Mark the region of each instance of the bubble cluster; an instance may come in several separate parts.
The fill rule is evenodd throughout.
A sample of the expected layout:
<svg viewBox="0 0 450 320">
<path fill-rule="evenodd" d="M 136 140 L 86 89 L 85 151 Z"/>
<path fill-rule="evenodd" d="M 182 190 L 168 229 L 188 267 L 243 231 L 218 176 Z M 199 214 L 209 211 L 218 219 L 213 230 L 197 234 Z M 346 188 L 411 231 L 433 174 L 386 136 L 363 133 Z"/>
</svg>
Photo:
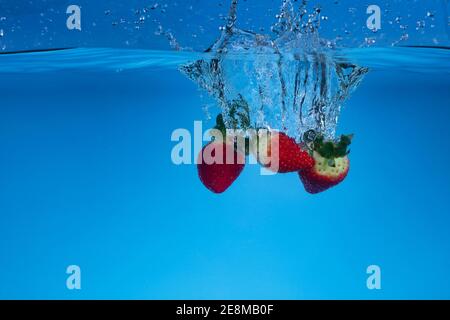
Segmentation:
<svg viewBox="0 0 450 320">
<path fill-rule="evenodd" d="M 346 61 L 335 61 L 330 50 L 331 42 L 320 38 L 318 32 L 321 10 L 317 7 L 309 13 L 303 5 L 296 11 L 290 0 L 284 0 L 277 21 L 271 29 L 275 36 L 245 31 L 236 27 L 236 19 L 237 1 L 233 1 L 230 12 L 219 38 L 208 51 L 211 55 L 211 59 L 202 59 L 182 66 L 181 71 L 218 101 L 227 124 L 234 123 L 230 112 L 231 106 L 242 105 L 248 106 L 250 118 L 255 127 L 266 127 L 279 129 L 300 140 L 305 132 L 312 130 L 322 133 L 328 138 L 334 138 L 342 105 L 352 91 L 357 87 L 368 70 Z"/>
</svg>

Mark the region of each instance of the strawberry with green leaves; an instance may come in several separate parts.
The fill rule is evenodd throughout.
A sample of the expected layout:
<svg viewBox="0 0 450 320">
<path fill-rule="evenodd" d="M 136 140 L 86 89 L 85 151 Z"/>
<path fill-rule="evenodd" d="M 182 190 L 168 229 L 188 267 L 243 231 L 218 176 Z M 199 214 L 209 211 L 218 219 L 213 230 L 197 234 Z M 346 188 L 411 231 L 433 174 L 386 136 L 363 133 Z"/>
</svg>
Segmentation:
<svg viewBox="0 0 450 320">
<path fill-rule="evenodd" d="M 226 126 L 222 114 L 219 114 L 216 119 L 216 125 L 214 129 L 218 130 L 222 135 L 221 139 L 214 140 L 204 146 L 198 156 L 197 165 L 198 176 L 207 189 L 215 193 L 223 193 L 228 189 L 241 174 L 245 166 L 245 158 L 246 154 L 245 150 L 239 150 L 237 144 L 232 136 L 228 136 Z M 245 117 L 236 111 L 231 110 L 240 116 Z M 232 124 L 234 128 L 238 124 Z"/>
<path fill-rule="evenodd" d="M 323 136 L 317 136 L 310 145 L 310 149 L 311 154 L 314 159 L 314 165 L 308 169 L 299 171 L 300 178 L 307 192 L 315 194 L 325 191 L 341 183 L 348 175 L 350 164 L 348 157 L 349 152 L 348 147 L 351 143 L 353 135 L 342 135 L 340 139 L 337 143 L 332 141 L 325 141 Z"/>
</svg>

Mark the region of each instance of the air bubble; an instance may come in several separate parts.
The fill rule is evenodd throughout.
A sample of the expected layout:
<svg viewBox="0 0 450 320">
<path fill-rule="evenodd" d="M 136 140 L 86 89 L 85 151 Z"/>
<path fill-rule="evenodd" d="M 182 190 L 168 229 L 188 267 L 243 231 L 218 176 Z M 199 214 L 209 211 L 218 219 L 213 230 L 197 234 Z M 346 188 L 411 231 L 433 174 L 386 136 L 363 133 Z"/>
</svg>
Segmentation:
<svg viewBox="0 0 450 320">
<path fill-rule="evenodd" d="M 416 30 L 424 29 L 426 24 L 425 25 L 425 21 L 424 20 L 420 20 L 416 22 Z"/>
<path fill-rule="evenodd" d="M 365 43 L 368 45 L 372 45 L 376 43 L 376 42 L 375 38 L 365 38 Z"/>
</svg>

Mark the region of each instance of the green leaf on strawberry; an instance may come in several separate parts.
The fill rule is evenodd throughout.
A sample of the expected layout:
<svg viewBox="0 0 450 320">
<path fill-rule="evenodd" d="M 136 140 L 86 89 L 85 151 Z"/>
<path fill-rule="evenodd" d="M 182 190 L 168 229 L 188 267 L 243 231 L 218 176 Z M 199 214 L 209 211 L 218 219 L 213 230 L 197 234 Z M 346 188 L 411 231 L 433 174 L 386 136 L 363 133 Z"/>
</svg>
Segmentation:
<svg viewBox="0 0 450 320">
<path fill-rule="evenodd" d="M 323 135 L 318 135 L 315 139 L 312 145 L 312 149 L 317 152 L 323 157 L 327 159 L 333 159 L 343 157 L 349 154 L 348 147 L 351 143 L 353 135 L 342 135 L 339 141 L 336 143 L 333 141 L 325 141 Z"/>
<path fill-rule="evenodd" d="M 322 135 L 317 135 L 309 145 L 311 155 L 314 159 L 314 166 L 306 170 L 299 171 L 300 178 L 304 185 L 307 192 L 314 194 L 322 192 L 341 183 L 348 175 L 350 164 L 348 157 L 349 152 L 348 147 L 351 143 L 353 135 L 342 135 L 339 141 L 335 142 L 330 140 L 326 141 Z M 310 131 L 307 136 L 311 136 Z"/>
</svg>

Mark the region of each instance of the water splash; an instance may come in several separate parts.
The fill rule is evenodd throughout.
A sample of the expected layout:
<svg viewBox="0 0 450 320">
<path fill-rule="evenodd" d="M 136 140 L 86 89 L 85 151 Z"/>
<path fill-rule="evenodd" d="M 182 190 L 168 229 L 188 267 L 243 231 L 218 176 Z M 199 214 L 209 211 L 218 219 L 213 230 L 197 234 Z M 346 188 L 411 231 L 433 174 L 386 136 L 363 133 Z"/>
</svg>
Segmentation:
<svg viewBox="0 0 450 320">
<path fill-rule="evenodd" d="M 303 1 L 297 11 L 290 0 L 284 0 L 276 24 L 272 27 L 273 35 L 264 35 L 236 28 L 238 0 L 232 0 L 228 19 L 220 37 L 207 51 L 213 54 L 211 58 L 199 60 L 181 67 L 181 71 L 218 101 L 227 124 L 232 124 L 229 109 L 237 100 L 250 106 L 250 118 L 254 127 L 267 127 L 279 129 L 300 140 L 304 133 L 311 129 L 322 133 L 328 138 L 334 138 L 342 106 L 349 95 L 360 83 L 367 69 L 343 60 L 336 61 L 333 57 L 333 47 L 331 42 L 320 38 L 318 33 L 321 10 L 317 6 L 309 13 L 307 9 L 307 1 Z"/>
</svg>

